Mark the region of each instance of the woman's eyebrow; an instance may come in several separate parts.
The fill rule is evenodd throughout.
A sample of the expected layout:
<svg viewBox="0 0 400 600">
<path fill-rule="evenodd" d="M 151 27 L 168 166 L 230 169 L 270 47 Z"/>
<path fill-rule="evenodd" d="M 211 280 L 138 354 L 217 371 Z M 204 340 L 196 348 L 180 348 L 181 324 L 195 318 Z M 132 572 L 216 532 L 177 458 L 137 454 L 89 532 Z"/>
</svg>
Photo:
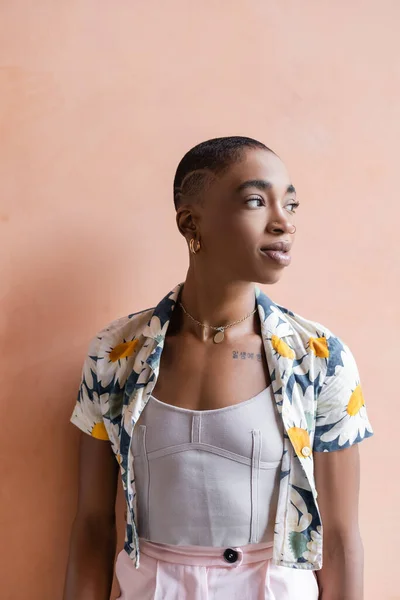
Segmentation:
<svg viewBox="0 0 400 600">
<path fill-rule="evenodd" d="M 256 188 L 262 190 L 266 190 L 271 189 L 272 185 L 269 181 L 265 180 L 261 180 L 255 179 L 257 180 L 248 180 L 244 182 L 239 185 L 236 191 L 239 192 L 245 189 L 250 188 Z"/>
<path fill-rule="evenodd" d="M 245 189 L 251 188 L 255 188 L 259 189 L 263 191 L 271 189 L 272 185 L 270 181 L 265 180 L 261 180 L 255 179 L 257 180 L 248 180 L 240 184 L 235 192 L 239 192 Z M 295 194 L 296 192 L 295 188 L 291 183 L 287 188 L 286 193 L 290 193 Z"/>
<path fill-rule="evenodd" d="M 293 194 L 296 194 L 296 190 L 294 186 L 291 184 L 287 187 L 286 193 L 291 194 L 289 193 Z"/>
</svg>

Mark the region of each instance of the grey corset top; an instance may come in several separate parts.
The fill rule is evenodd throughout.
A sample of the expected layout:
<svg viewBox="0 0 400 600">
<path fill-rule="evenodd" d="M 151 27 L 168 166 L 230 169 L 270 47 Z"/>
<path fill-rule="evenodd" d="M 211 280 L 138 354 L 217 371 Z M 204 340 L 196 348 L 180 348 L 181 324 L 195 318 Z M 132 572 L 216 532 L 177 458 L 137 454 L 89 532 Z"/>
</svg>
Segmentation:
<svg viewBox="0 0 400 600">
<path fill-rule="evenodd" d="M 272 543 L 278 495 L 279 473 L 283 450 L 283 426 L 276 407 L 272 387 L 270 386 L 255 397 L 235 405 L 213 410 L 197 411 L 179 408 L 163 403 L 151 396 L 134 429 L 132 440 L 137 495 L 138 531 L 140 537 L 157 543 L 222 547 L 227 546 L 238 546 L 250 543 Z"/>
</svg>

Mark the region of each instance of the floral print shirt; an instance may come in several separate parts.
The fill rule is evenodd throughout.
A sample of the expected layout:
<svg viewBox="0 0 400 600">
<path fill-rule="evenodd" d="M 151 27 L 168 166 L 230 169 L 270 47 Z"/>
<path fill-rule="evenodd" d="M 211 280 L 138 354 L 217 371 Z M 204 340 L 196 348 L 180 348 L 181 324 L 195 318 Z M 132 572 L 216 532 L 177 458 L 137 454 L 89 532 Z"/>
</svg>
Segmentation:
<svg viewBox="0 0 400 600">
<path fill-rule="evenodd" d="M 274 303 L 256 286 L 255 297 L 261 325 L 261 333 L 276 404 L 284 425 L 284 450 L 281 468 L 274 538 L 273 563 L 286 567 L 317 570 L 322 567 L 322 541 L 323 531 L 314 478 L 313 453 L 341 450 L 374 435 L 367 414 L 356 363 L 350 349 L 325 327 L 302 317 Z M 120 468 L 127 507 L 125 549 L 138 568 L 140 554 L 136 523 L 136 497 L 133 459 L 131 449 L 132 432 L 156 384 L 163 345 L 171 315 L 183 284 L 179 284 L 153 308 L 118 319 L 103 330 L 92 341 L 84 365 L 78 398 L 71 421 L 83 431 L 97 438 L 110 441 Z"/>
</svg>

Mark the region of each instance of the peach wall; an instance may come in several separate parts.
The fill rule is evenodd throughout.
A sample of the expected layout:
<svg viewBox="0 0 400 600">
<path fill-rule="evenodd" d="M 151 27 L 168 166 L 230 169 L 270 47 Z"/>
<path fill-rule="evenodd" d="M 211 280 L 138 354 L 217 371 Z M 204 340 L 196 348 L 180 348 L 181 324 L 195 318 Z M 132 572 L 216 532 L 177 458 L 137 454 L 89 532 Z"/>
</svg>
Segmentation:
<svg viewBox="0 0 400 600">
<path fill-rule="evenodd" d="M 395 0 L 220 1 L 154 0 L 124 2 L 77 0 L 67 2 L 6 0 L 0 3 L 0 263 L 2 408 L 0 512 L 2 600 L 43 600 L 61 598 L 69 531 L 75 508 L 78 432 L 67 422 L 76 396 L 82 360 L 90 337 L 111 319 L 150 306 L 186 275 L 187 252 L 175 226 L 171 189 L 174 170 L 185 150 L 208 137 L 237 134 L 259 137 L 283 156 L 291 171 L 302 202 L 293 265 L 279 285 L 266 291 L 276 300 L 309 318 L 323 322 L 346 340 L 357 357 L 376 437 L 361 445 L 362 461 L 361 523 L 366 551 L 366 600 L 400 600 L 397 569 L 399 484 L 393 473 L 397 466 L 398 392 L 390 377 L 398 371 L 395 341 L 399 334 L 399 237 L 400 205 L 397 189 L 400 129 L 400 43 L 398 34 L 400 3 Z"/>
</svg>

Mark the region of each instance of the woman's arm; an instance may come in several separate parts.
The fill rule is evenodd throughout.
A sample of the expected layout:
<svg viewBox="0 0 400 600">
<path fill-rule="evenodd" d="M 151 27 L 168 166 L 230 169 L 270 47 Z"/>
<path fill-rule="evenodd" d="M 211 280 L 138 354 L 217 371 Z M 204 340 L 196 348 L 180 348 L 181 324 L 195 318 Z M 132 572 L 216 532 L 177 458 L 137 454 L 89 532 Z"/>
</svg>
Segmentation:
<svg viewBox="0 0 400 600">
<path fill-rule="evenodd" d="M 109 600 L 112 583 L 116 543 L 115 505 L 117 486 L 118 466 L 109 441 L 104 441 L 93 438 L 86 434 L 81 434 L 79 492 L 77 513 L 73 524 L 70 543 L 70 549 L 64 593 L 64 600 Z"/>
<path fill-rule="evenodd" d="M 346 449 L 329 452 L 314 452 L 316 485 L 323 526 L 323 568 L 316 573 L 320 590 L 320 600 L 363 600 L 363 548 L 358 523 L 358 507 L 360 472 L 358 443 Z"/>
</svg>

